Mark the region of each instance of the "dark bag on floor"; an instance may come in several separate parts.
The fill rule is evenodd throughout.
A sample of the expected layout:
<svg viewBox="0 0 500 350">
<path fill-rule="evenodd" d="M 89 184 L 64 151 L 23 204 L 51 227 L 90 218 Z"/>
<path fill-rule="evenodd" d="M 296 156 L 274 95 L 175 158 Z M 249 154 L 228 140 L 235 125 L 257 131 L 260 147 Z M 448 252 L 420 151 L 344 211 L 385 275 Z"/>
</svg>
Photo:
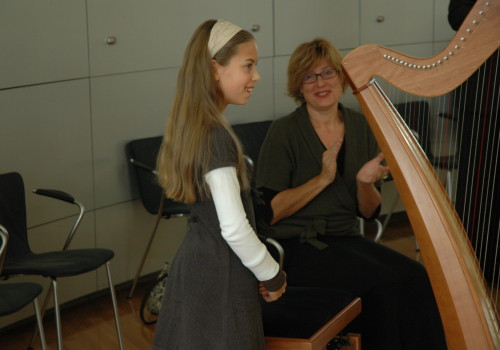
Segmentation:
<svg viewBox="0 0 500 350">
<path fill-rule="evenodd" d="M 163 267 L 153 284 L 147 289 L 145 293 L 141 302 L 140 311 L 140 317 L 143 323 L 147 325 L 156 324 L 158 316 L 161 308 L 167 280 L 169 264 L 166 262 Z"/>
</svg>

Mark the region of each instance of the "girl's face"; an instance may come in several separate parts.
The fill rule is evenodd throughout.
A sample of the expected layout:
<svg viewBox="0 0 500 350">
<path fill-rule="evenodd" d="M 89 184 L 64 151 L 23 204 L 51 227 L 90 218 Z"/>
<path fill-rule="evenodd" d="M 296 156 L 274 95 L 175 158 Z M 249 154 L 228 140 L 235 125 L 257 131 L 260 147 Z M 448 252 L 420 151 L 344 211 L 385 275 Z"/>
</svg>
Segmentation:
<svg viewBox="0 0 500 350">
<path fill-rule="evenodd" d="M 319 111 L 328 110 L 333 107 L 336 108 L 343 92 L 342 84 L 340 76 L 336 75 L 332 78 L 326 79 L 318 75 L 315 82 L 307 84 L 303 82 L 301 91 L 306 102 L 309 108 L 312 108 Z M 332 70 L 334 67 L 325 60 L 321 60 L 311 68 L 307 75 L 312 74 L 319 74 L 328 70 Z"/>
<path fill-rule="evenodd" d="M 230 60 L 226 66 L 221 66 L 214 59 L 215 78 L 219 85 L 224 97 L 224 108 L 229 104 L 245 105 L 252 94 L 256 83 L 260 80 L 260 76 L 256 68 L 258 57 L 256 44 L 254 40 L 237 45 L 236 54 Z"/>
</svg>

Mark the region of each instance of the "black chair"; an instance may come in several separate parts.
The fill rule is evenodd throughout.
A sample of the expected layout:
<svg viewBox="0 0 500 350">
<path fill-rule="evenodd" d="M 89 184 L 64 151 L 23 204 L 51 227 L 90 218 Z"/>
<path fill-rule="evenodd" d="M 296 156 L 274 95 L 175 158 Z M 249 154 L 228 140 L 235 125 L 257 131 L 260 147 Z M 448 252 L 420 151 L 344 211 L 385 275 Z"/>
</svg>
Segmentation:
<svg viewBox="0 0 500 350">
<path fill-rule="evenodd" d="M 190 209 L 186 204 L 177 202 L 165 197 L 164 192 L 158 184 L 155 172 L 157 156 L 162 140 L 162 136 L 144 138 L 131 141 L 126 145 L 126 156 L 130 163 L 134 165 L 133 172 L 139 192 L 141 201 L 147 212 L 156 216 L 156 220 L 132 284 L 128 297 L 131 298 L 134 291 L 158 228 L 161 219 L 168 219 L 178 217 L 186 216 L 190 214 Z"/>
<path fill-rule="evenodd" d="M 253 122 L 247 123 L 243 123 L 232 125 L 233 130 L 240 140 L 243 148 L 243 153 L 248 157 L 246 161 L 251 163 L 252 168 L 256 166 L 256 162 L 258 159 L 261 146 L 267 134 L 267 132 L 273 120 L 266 120 L 264 121 Z M 253 172 L 253 169 L 250 170 Z"/>
<path fill-rule="evenodd" d="M 37 297 L 39 296 L 43 289 L 41 285 L 37 283 L 24 282 L 22 283 L 4 283 L 0 284 L 0 316 L 6 316 L 19 311 L 32 302 L 34 307 L 42 349 L 46 350 L 46 344 L 42 319 Z M 8 233 L 4 227 L 0 224 L 0 274 L 1 272 L 4 259 L 8 243 Z"/>
<path fill-rule="evenodd" d="M 37 275 L 51 278 L 51 289 L 47 295 L 42 311 L 42 316 L 51 294 L 53 294 L 56 323 L 58 346 L 59 350 L 63 349 L 60 312 L 57 286 L 57 278 L 62 277 L 74 276 L 95 270 L 104 265 L 106 266 L 116 325 L 119 345 L 120 349 L 123 349 L 122 339 L 115 294 L 110 272 L 109 263 L 115 254 L 112 250 L 95 248 L 83 249 L 68 249 L 74 235 L 84 213 L 84 207 L 68 194 L 60 191 L 52 190 L 34 190 L 35 193 L 64 201 L 78 206 L 80 211 L 62 250 L 42 253 L 35 253 L 31 250 L 28 239 L 27 229 L 24 182 L 20 174 L 13 172 L 0 175 L 0 224 L 4 226 L 10 234 L 10 239 L 3 267 L 2 276 L 7 277 L 22 275 Z"/>
</svg>

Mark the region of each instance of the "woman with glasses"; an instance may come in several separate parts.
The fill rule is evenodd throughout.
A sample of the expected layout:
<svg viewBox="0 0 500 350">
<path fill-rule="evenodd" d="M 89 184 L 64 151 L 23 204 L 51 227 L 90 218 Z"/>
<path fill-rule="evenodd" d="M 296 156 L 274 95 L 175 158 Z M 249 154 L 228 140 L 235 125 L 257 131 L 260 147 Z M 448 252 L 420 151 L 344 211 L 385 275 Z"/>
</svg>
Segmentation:
<svg viewBox="0 0 500 350">
<path fill-rule="evenodd" d="M 379 189 L 381 180 L 390 171 L 383 163 L 383 157 L 363 115 L 342 106 L 339 102 L 347 84 L 342 72 L 340 52 L 329 42 L 319 38 L 299 45 L 290 58 L 288 70 L 288 94 L 300 105 L 295 111 L 274 121 L 261 148 L 256 175 L 257 187 L 263 192 L 266 208 L 260 219 L 260 232 L 279 240 L 286 252 L 285 267 L 288 285 L 339 288 L 348 290 L 362 299 L 363 312 L 348 329 L 362 335 L 363 349 L 445 349 L 446 345 L 440 318 L 427 274 L 421 264 L 388 248 L 362 237 L 359 231 L 358 216 L 373 220 L 379 213 L 381 202 Z"/>
</svg>

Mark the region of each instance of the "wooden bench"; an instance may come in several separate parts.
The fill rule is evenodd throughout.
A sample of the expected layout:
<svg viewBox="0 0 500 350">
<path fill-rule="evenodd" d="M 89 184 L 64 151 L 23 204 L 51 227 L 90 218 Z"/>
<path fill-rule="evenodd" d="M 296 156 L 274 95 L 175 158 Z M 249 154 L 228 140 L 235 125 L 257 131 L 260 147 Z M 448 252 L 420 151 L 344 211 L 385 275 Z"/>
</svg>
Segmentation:
<svg viewBox="0 0 500 350">
<path fill-rule="evenodd" d="M 345 327 L 361 313 L 361 299 L 353 296 L 344 290 L 306 287 L 288 287 L 286 293 L 277 301 L 270 303 L 263 302 L 262 306 L 264 330 L 267 350 L 326 350 L 328 345 L 343 331 Z M 361 350 L 360 335 L 356 334 L 348 334 L 346 339 L 350 345 L 336 348 L 345 350 Z M 331 350 L 336 347 L 330 346 Z"/>
</svg>

